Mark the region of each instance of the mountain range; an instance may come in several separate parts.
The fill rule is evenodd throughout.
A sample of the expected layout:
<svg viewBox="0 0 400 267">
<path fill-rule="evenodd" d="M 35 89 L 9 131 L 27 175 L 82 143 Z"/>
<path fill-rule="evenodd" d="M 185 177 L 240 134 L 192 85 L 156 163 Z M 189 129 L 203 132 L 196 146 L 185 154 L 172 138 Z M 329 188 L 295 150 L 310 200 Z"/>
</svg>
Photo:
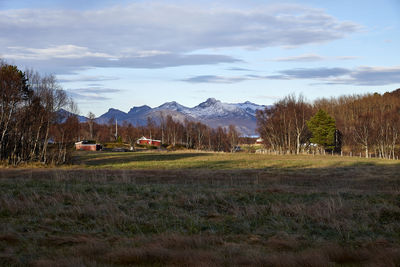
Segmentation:
<svg viewBox="0 0 400 267">
<path fill-rule="evenodd" d="M 141 125 L 146 125 L 148 116 L 155 121 L 159 122 L 161 117 L 171 115 L 174 120 L 182 122 L 186 119 L 193 121 L 199 121 L 211 127 L 215 128 L 219 126 L 223 127 L 227 127 L 231 124 L 235 125 L 238 131 L 245 136 L 252 136 L 256 134 L 256 110 L 265 109 L 266 106 L 252 103 L 248 101 L 234 104 L 222 102 L 213 98 L 212 97 L 192 108 L 184 106 L 174 101 L 165 103 L 157 107 L 153 108 L 146 105 L 131 108 L 127 113 L 111 107 L 107 112 L 96 118 L 96 122 L 100 124 L 105 124 L 112 120 L 117 120 L 118 124 L 126 122 L 136 126 Z M 86 121 L 87 118 L 80 116 L 79 121 Z"/>
</svg>

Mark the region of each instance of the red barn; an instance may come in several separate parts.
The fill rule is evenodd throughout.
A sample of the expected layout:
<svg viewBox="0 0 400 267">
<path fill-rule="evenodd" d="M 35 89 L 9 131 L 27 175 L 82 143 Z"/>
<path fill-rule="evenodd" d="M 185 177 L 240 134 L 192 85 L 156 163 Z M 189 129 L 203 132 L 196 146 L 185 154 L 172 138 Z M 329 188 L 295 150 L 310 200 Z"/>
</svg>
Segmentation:
<svg viewBox="0 0 400 267">
<path fill-rule="evenodd" d="M 157 147 L 161 146 L 161 141 L 159 140 L 149 139 L 143 136 L 139 139 L 138 139 L 136 143 L 139 144 L 146 145 L 150 145 L 157 146 Z"/>
<path fill-rule="evenodd" d="M 139 139 L 138 139 L 136 143 L 139 144 L 146 145 L 144 144 L 149 144 L 151 143 L 151 139 L 146 138 L 146 137 L 143 136 Z"/>
</svg>

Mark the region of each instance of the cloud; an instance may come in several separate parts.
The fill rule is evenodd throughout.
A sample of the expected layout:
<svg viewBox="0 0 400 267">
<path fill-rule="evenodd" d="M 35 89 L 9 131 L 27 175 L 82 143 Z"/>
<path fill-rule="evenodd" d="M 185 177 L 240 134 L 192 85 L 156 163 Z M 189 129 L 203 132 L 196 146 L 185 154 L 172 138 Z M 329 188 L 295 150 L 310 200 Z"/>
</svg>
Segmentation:
<svg viewBox="0 0 400 267">
<path fill-rule="evenodd" d="M 57 46 L 52 46 L 45 48 L 34 48 L 15 46 L 17 47 L 8 47 L 10 54 L 2 55 L 7 58 L 20 59 L 34 59 L 39 60 L 57 58 L 74 59 L 87 57 L 102 58 L 112 58 L 112 56 L 108 54 L 104 53 L 92 52 L 86 47 L 82 47 L 74 45 L 61 45 Z"/>
<path fill-rule="evenodd" d="M 196 76 L 189 78 L 181 80 L 182 81 L 192 83 L 234 83 L 243 81 L 248 79 L 244 76 L 245 77 L 227 77 L 211 75 L 202 75 L 200 76 Z"/>
<path fill-rule="evenodd" d="M 245 68 L 244 68 L 232 67 L 234 68 L 229 68 L 226 70 L 235 71 L 245 71 L 243 72 L 253 71 L 253 70 Z"/>
<path fill-rule="evenodd" d="M 341 84 L 363 86 L 378 86 L 394 84 L 400 84 L 400 66 L 388 67 L 364 67 L 366 66 L 352 69 L 340 68 L 299 68 L 279 71 L 277 74 L 265 75 L 247 75 L 231 77 L 210 75 L 196 76 L 182 80 L 183 81 L 193 83 L 235 83 L 250 80 L 289 80 L 306 79 L 319 81 L 317 84 L 327 84 L 334 85 Z"/>
<path fill-rule="evenodd" d="M 316 68 L 283 70 L 278 73 L 281 73 L 274 78 L 279 79 L 284 79 L 288 80 L 299 79 L 311 79 L 318 80 L 325 84 L 342 84 L 364 86 L 374 86 L 396 84 L 400 84 L 400 66 L 386 67 L 371 67 L 366 66 L 362 67 L 358 67 L 353 69 L 337 68 Z"/>
<path fill-rule="evenodd" d="M 281 62 L 303 62 L 320 61 L 325 59 L 325 58 L 321 56 L 313 54 L 306 54 L 302 55 L 289 57 L 284 57 L 272 59 L 272 61 Z"/>
<path fill-rule="evenodd" d="M 400 84 L 400 66 L 396 66 L 394 67 L 360 67 L 352 71 L 351 72 L 348 77 L 338 77 L 328 82 L 335 84 L 351 84 L 363 86 L 374 86 L 396 84 Z"/>
<path fill-rule="evenodd" d="M 101 87 L 104 85 L 100 83 L 89 83 L 91 84 L 87 84 L 87 86 L 94 87 Z"/>
<path fill-rule="evenodd" d="M 91 95 L 93 96 L 82 94 L 80 94 L 71 90 L 66 90 L 66 93 L 71 97 L 77 102 L 79 103 L 82 102 L 89 102 L 91 103 L 95 102 L 99 102 L 112 99 L 110 97 L 106 97 L 97 95 Z"/>
<path fill-rule="evenodd" d="M 91 87 L 89 88 L 84 88 L 74 89 L 74 93 L 75 92 L 83 94 L 95 94 L 97 95 L 102 94 L 115 93 L 123 91 L 119 89 L 106 88 L 100 87 Z"/>
<path fill-rule="evenodd" d="M 66 91 L 75 101 L 80 102 L 97 102 L 112 99 L 107 95 L 109 94 L 118 93 L 122 91 L 122 90 L 118 89 L 99 87 L 101 86 L 97 87 L 80 88 L 74 89 L 67 89 Z"/>
<path fill-rule="evenodd" d="M 306 79 L 325 78 L 341 76 L 348 74 L 352 71 L 349 70 L 344 68 L 298 68 L 296 69 L 285 70 L 278 72 L 285 77 L 285 76 L 289 79 Z"/>
<path fill-rule="evenodd" d="M 303 54 L 303 55 L 287 57 L 276 58 L 271 60 L 271 61 L 280 62 L 311 62 L 329 60 L 351 60 L 356 59 L 359 57 L 351 56 L 344 56 L 330 57 L 326 57 L 314 54 Z"/>
<path fill-rule="evenodd" d="M 339 57 L 335 57 L 334 59 L 341 60 L 352 60 L 360 58 L 356 56 L 337 56 Z"/>
<path fill-rule="evenodd" d="M 74 74 L 78 71 L 93 68 L 139 68 L 150 69 L 196 65 L 204 65 L 224 63 L 231 63 L 240 62 L 242 61 L 229 56 L 210 54 L 181 54 L 169 53 L 167 54 L 162 54 L 149 56 L 145 57 L 141 56 L 128 56 L 117 59 L 111 60 L 107 58 L 88 57 L 76 58 L 55 58 L 51 60 L 24 60 L 25 66 L 33 66 L 47 72 L 55 72 L 59 74 Z"/>
<path fill-rule="evenodd" d="M 63 83 L 78 82 L 95 82 L 108 81 L 117 80 L 120 78 L 111 76 L 95 75 L 82 75 L 78 76 L 74 75 L 61 75 L 59 76 L 58 77 L 58 81 Z M 91 86 L 97 86 L 100 84 L 91 84 L 93 85 L 88 85 Z"/>
<path fill-rule="evenodd" d="M 180 80 L 180 81 L 192 83 L 212 83 L 229 84 L 241 82 L 251 80 L 255 80 L 276 79 L 284 79 L 286 78 L 282 75 L 278 75 L 274 76 L 275 75 L 266 76 L 249 74 L 249 75 L 238 76 L 230 77 L 226 76 L 208 75 L 203 75 L 195 76 L 188 78 Z"/>
<path fill-rule="evenodd" d="M 234 62 L 237 60 L 223 55 L 197 55 L 198 50 L 236 48 L 257 49 L 275 46 L 295 46 L 324 43 L 342 38 L 359 30 L 361 26 L 352 22 L 342 21 L 325 13 L 323 10 L 295 5 L 287 5 L 277 4 L 254 8 L 224 7 L 209 6 L 198 4 L 141 1 L 134 3 L 92 10 L 54 9 L 34 9 L 6 10 L 0 11 L 0 52 L 6 59 L 17 60 L 24 65 L 45 67 L 46 63 L 57 66 L 56 71 L 95 67 L 156 68 L 204 64 L 215 64 L 226 62 Z"/>
</svg>

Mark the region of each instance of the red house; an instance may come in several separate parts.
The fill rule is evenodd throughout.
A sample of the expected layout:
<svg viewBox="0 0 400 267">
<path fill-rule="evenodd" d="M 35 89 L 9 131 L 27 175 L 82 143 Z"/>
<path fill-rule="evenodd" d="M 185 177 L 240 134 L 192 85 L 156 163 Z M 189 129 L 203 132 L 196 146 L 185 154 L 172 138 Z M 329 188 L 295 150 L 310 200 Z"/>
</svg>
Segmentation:
<svg viewBox="0 0 400 267">
<path fill-rule="evenodd" d="M 161 141 L 159 140 L 152 140 L 151 143 L 151 145 L 159 147 L 160 145 L 161 147 Z"/>
<path fill-rule="evenodd" d="M 99 144 L 98 144 L 84 140 L 85 141 L 76 142 L 75 145 L 76 150 L 93 151 L 97 151 L 102 149 L 102 146 Z"/>
<path fill-rule="evenodd" d="M 149 139 L 143 136 L 139 139 L 138 139 L 136 143 L 139 144 L 146 145 L 150 145 L 157 146 L 157 147 L 161 146 L 161 141 L 159 140 Z"/>
<path fill-rule="evenodd" d="M 257 139 L 255 143 L 256 144 L 263 144 L 264 141 L 263 138 L 262 139 L 261 137 Z"/>
</svg>

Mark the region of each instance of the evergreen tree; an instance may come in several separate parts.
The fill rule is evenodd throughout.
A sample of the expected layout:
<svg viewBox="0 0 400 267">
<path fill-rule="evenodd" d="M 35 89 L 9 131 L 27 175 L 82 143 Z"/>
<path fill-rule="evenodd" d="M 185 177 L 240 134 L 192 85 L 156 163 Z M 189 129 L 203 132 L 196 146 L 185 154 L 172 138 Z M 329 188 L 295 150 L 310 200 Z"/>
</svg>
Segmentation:
<svg viewBox="0 0 400 267">
<path fill-rule="evenodd" d="M 327 150 L 331 150 L 335 148 L 335 140 L 336 124 L 334 119 L 328 113 L 321 109 L 306 123 L 312 135 L 310 139 L 311 142 L 317 144 Z"/>
</svg>

